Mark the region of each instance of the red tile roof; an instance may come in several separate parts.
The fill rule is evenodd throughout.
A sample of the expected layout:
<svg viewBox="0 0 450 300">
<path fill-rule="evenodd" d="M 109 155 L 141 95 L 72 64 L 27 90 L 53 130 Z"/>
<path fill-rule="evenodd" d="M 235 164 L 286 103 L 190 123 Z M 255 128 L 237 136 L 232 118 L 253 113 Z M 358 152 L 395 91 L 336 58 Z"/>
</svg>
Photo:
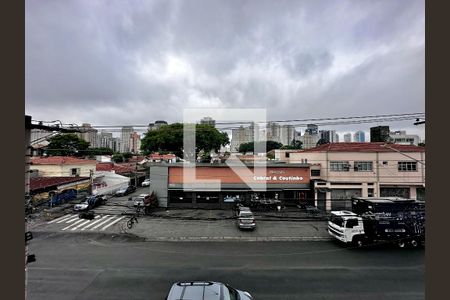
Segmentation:
<svg viewBox="0 0 450 300">
<path fill-rule="evenodd" d="M 66 156 L 52 156 L 48 157 L 44 157 L 32 158 L 31 164 L 36 165 L 64 165 L 62 164 L 69 165 L 90 164 L 94 164 L 94 165 L 98 162 L 94 160 L 82 159 L 74 157 Z"/>
<path fill-rule="evenodd" d="M 175 154 L 164 154 L 154 153 L 149 156 L 149 158 L 152 160 L 168 160 L 176 158 Z"/>
<path fill-rule="evenodd" d="M 348 143 L 336 143 L 324 144 L 316 147 L 299 151 L 297 152 L 394 152 L 398 151 L 405 152 L 425 152 L 425 147 L 418 146 L 412 145 L 403 145 L 390 143 L 378 142 L 369 142 L 363 143 L 352 142 Z"/>
<path fill-rule="evenodd" d="M 34 191 L 40 189 L 51 187 L 56 187 L 60 185 L 85 180 L 90 178 L 88 177 L 33 177 L 35 178 L 30 178 L 30 191 Z"/>
<path fill-rule="evenodd" d="M 125 165 L 112 163 L 97 163 L 96 167 L 96 171 L 105 171 L 110 172 L 115 171 L 116 174 L 123 174 L 130 173 L 135 171 L 135 167 L 134 165 L 126 164 Z"/>
</svg>

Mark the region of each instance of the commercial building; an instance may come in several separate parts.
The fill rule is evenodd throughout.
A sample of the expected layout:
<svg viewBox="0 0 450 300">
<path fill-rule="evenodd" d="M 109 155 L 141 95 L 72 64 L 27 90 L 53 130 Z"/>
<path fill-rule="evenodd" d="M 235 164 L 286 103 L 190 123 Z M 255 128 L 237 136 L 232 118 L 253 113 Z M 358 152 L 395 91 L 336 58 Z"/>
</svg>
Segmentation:
<svg viewBox="0 0 450 300">
<path fill-rule="evenodd" d="M 352 196 L 367 197 L 401 197 L 425 200 L 425 148 L 411 145 L 402 145 L 378 142 L 380 143 L 335 143 L 322 145 L 311 149 L 294 151 L 275 150 L 275 159 L 281 162 L 290 163 L 306 163 L 311 164 L 311 185 L 314 192 L 314 200 L 318 208 L 329 210 L 334 209 L 350 208 L 350 200 Z"/>
<path fill-rule="evenodd" d="M 420 143 L 420 139 L 418 135 L 415 135 L 407 134 L 406 131 L 393 131 L 395 132 L 390 132 L 390 142 L 397 144 L 408 145 L 416 145 L 416 146 Z"/>
<path fill-rule="evenodd" d="M 310 173 L 308 164 L 296 164 L 286 165 L 268 164 L 263 175 L 254 172 L 252 167 L 235 166 L 237 172 L 225 164 L 197 164 L 196 166 L 183 168 L 183 164 L 154 164 L 150 166 L 150 177 L 152 181 L 151 190 L 156 193 L 160 206 L 165 207 L 221 208 L 229 208 L 237 198 L 243 202 L 256 196 L 260 199 L 279 199 L 286 205 L 295 205 L 307 198 L 310 190 Z"/>
<path fill-rule="evenodd" d="M 388 142 L 390 133 L 389 126 L 378 126 L 376 127 L 371 127 L 370 130 L 370 142 Z"/>
</svg>

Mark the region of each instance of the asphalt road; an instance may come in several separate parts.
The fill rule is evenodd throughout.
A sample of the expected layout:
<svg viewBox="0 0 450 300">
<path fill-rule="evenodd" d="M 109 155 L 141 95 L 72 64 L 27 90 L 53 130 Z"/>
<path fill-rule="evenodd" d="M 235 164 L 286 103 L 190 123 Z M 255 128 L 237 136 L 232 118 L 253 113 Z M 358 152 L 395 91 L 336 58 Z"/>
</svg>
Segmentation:
<svg viewBox="0 0 450 300">
<path fill-rule="evenodd" d="M 30 243 L 30 252 L 36 254 L 37 261 L 28 265 L 28 300 L 75 299 L 164 299 L 173 282 L 184 280 L 214 280 L 228 283 L 236 288 L 249 291 L 256 299 L 378 299 L 424 299 L 424 249 L 399 249 L 387 246 L 365 249 L 347 249 L 333 242 L 145 242 L 119 236 L 88 234 L 40 233 Z"/>
</svg>

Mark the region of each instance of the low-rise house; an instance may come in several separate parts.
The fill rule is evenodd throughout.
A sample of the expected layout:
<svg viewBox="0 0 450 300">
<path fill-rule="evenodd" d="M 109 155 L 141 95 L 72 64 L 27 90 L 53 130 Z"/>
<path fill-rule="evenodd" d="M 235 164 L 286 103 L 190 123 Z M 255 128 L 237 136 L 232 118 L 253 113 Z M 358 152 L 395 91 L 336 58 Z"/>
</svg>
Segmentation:
<svg viewBox="0 0 450 300">
<path fill-rule="evenodd" d="M 96 168 L 97 161 L 95 160 L 81 159 L 76 157 L 66 156 L 52 156 L 48 157 L 40 157 L 32 158 L 30 168 L 31 171 L 38 171 L 41 177 L 88 177 L 92 175 Z"/>
<path fill-rule="evenodd" d="M 174 154 L 165 154 L 153 153 L 148 156 L 148 161 L 154 163 L 162 162 L 171 163 L 176 163 L 177 159 L 176 155 Z"/>
</svg>

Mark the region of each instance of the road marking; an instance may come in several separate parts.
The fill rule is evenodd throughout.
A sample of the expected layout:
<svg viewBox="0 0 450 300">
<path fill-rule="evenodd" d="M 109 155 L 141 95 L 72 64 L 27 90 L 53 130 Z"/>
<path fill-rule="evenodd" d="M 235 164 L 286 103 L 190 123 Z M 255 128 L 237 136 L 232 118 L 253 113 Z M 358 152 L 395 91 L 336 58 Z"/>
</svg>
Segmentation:
<svg viewBox="0 0 450 300">
<path fill-rule="evenodd" d="M 103 231 L 107 228 L 116 223 L 122 219 L 126 217 L 124 216 L 123 216 L 119 218 L 114 221 L 108 225 L 102 228 L 101 231 Z"/>
<path fill-rule="evenodd" d="M 57 223 L 61 223 L 65 221 L 67 221 L 71 219 L 75 219 L 74 220 L 78 218 L 78 215 L 72 215 L 72 216 L 65 219 L 62 219 L 62 220 L 55 222 Z"/>
<path fill-rule="evenodd" d="M 80 227 L 92 221 L 93 220 L 88 220 L 76 226 L 71 229 L 72 231 L 75 230 Z M 95 219 L 100 218 L 100 217 L 98 214 L 95 218 Z"/>
<path fill-rule="evenodd" d="M 76 214 L 75 218 L 67 221 L 64 223 L 71 223 L 77 220 L 78 219 L 80 219 L 78 214 L 77 216 Z"/>
<path fill-rule="evenodd" d="M 112 219 L 116 217 L 114 216 L 110 216 L 112 217 L 107 218 L 107 220 L 105 220 L 105 221 L 98 224 L 89 230 L 93 230 L 106 223 Z"/>
<path fill-rule="evenodd" d="M 58 221 L 73 215 L 70 214 L 67 214 L 63 216 L 55 219 L 51 221 L 47 222 L 47 224 L 50 224 Z"/>
<path fill-rule="evenodd" d="M 75 225 L 84 221 L 84 219 L 79 219 L 79 220 L 62 229 L 63 231 Z"/>
<path fill-rule="evenodd" d="M 105 216 L 101 216 L 98 220 L 94 221 L 86 226 L 80 229 L 83 231 L 88 228 L 101 221 L 105 219 L 104 218 L 108 217 L 110 215 L 103 215 Z"/>
</svg>

